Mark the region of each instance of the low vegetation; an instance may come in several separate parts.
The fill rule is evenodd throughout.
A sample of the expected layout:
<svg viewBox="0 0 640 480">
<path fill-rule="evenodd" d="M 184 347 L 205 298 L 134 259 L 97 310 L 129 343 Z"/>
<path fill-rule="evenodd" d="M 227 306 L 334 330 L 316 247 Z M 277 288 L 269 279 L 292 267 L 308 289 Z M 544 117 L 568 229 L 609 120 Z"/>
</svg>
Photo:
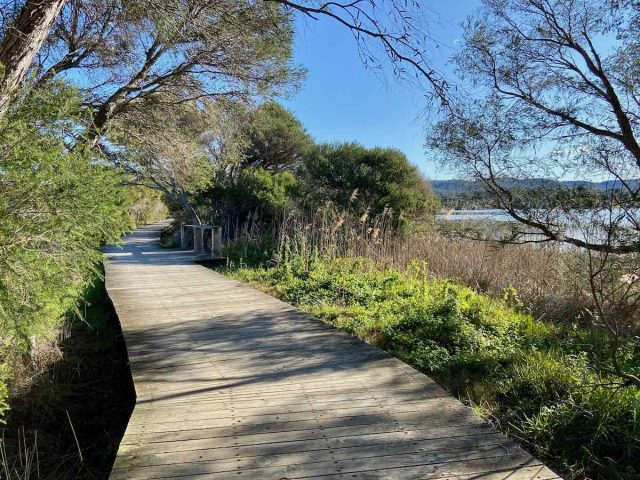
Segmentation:
<svg viewBox="0 0 640 480">
<path fill-rule="evenodd" d="M 228 273 L 239 280 L 249 282 L 366 341 L 375 344 L 436 379 L 442 385 L 567 478 L 636 478 L 640 471 L 640 389 L 621 380 L 607 368 L 613 341 L 605 328 L 583 317 L 586 295 L 557 268 L 559 252 L 525 247 L 493 248 L 473 242 L 455 242 L 433 234 L 409 239 L 385 237 L 384 232 L 374 239 L 368 228 L 344 223 L 336 230 L 307 223 L 306 229 L 291 219 L 285 235 L 246 236 L 227 247 Z M 640 352 L 631 346 L 620 355 L 621 369 L 637 372 L 640 367 Z M 534 316 L 531 312 L 546 313 L 547 320 Z M 523 298 L 509 280 L 522 287 Z"/>
</svg>

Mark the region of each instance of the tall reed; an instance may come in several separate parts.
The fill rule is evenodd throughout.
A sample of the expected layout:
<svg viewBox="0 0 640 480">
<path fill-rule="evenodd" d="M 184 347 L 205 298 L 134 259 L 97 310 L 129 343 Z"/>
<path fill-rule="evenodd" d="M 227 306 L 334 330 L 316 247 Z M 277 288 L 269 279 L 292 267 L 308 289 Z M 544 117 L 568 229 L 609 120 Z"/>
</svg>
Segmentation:
<svg viewBox="0 0 640 480">
<path fill-rule="evenodd" d="M 578 319 L 590 306 L 590 296 L 581 275 L 577 274 L 576 252 L 564 251 L 552 246 L 509 245 L 456 238 L 443 234 L 438 224 L 430 225 L 419 232 L 401 234 L 394 228 L 391 216 L 387 214 L 371 217 L 365 213 L 359 216 L 327 209 L 311 213 L 286 213 L 277 224 L 265 228 L 251 218 L 235 230 L 226 248 L 229 266 L 254 266 L 287 263 L 294 259 L 303 268 L 308 268 L 316 258 L 362 257 L 372 261 L 379 268 L 391 267 L 404 270 L 417 261 L 424 264 L 429 275 L 434 278 L 455 280 L 476 290 L 504 297 L 514 306 L 540 317 L 552 320 Z"/>
</svg>

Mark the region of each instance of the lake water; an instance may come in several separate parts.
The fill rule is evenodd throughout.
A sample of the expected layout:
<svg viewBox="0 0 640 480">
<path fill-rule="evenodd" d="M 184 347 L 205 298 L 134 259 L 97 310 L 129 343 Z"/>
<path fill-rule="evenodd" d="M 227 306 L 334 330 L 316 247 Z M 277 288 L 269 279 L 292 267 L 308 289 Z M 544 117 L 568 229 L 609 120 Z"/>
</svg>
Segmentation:
<svg viewBox="0 0 640 480">
<path fill-rule="evenodd" d="M 616 208 L 610 211 L 606 210 L 594 211 L 587 210 L 581 211 L 575 210 L 555 217 L 563 227 L 565 235 L 575 238 L 597 242 L 606 242 L 606 234 L 602 226 L 608 225 L 612 217 L 614 222 L 627 227 L 627 233 L 638 235 L 638 229 L 634 227 L 637 223 L 636 219 L 640 217 L 640 209 L 625 211 Z M 438 215 L 437 219 L 443 221 L 490 222 L 516 222 L 513 218 L 504 211 L 497 209 L 480 209 L 476 210 L 449 210 Z M 546 237 L 534 231 L 522 237 L 528 241 L 539 241 Z M 495 234 L 500 235 L 500 232 L 489 233 L 490 238 Z"/>
<path fill-rule="evenodd" d="M 479 209 L 477 210 L 450 210 L 440 214 L 435 217 L 439 220 L 454 221 L 501 221 L 505 222 L 510 221 L 514 221 L 513 218 L 503 211 L 498 209 Z"/>
</svg>

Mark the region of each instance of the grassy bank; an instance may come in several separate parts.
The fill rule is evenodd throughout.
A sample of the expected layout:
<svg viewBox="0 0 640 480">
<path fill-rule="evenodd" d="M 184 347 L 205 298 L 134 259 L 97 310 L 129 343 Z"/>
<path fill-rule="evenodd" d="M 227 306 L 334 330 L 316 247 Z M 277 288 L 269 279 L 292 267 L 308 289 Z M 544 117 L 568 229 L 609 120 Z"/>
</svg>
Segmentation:
<svg viewBox="0 0 640 480">
<path fill-rule="evenodd" d="M 83 319 L 72 322 L 65 328 L 58 343 L 53 341 L 38 348 L 40 359 L 37 355 L 17 373 L 9 403 L 11 407 L 7 416 L 7 422 L 2 429 L 0 477 L 12 480 L 32 478 L 63 479 L 107 479 L 133 406 L 135 396 L 129 370 L 126 350 L 117 318 L 102 283 L 98 281 L 85 293 L 85 303 L 81 307 Z"/>
<path fill-rule="evenodd" d="M 317 256 L 311 261 L 297 261 L 293 255 L 272 268 L 241 268 L 227 271 L 235 278 L 255 284 L 324 320 L 388 351 L 432 377 L 567 478 L 631 479 L 640 476 L 640 390 L 631 386 L 620 386 L 618 380 L 591 368 L 606 351 L 607 343 L 601 330 L 569 323 L 562 324 L 537 321 L 530 315 L 518 312 L 521 303 L 515 290 L 505 289 L 502 298 L 477 292 L 454 282 L 433 278 L 422 263 L 415 263 L 402 270 L 359 258 L 323 259 Z M 626 368 L 637 369 L 640 365 L 640 351 L 625 356 Z"/>
</svg>

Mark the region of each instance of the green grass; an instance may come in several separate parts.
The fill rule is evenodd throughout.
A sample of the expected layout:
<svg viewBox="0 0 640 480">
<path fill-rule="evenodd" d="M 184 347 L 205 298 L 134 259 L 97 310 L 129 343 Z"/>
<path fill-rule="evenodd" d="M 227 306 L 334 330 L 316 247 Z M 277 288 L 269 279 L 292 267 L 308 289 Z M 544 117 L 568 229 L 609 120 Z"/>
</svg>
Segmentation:
<svg viewBox="0 0 640 480">
<path fill-rule="evenodd" d="M 611 388 L 607 386 L 613 379 L 591 367 L 608 349 L 606 336 L 598 329 L 575 325 L 560 325 L 537 321 L 530 316 L 517 311 L 517 292 L 508 290 L 503 298 L 495 298 L 452 282 L 429 279 L 423 266 L 416 264 L 406 272 L 391 269 L 379 270 L 370 262 L 361 259 L 315 260 L 309 265 L 294 258 L 280 266 L 268 269 L 242 268 L 227 271 L 235 278 L 261 286 L 280 298 L 368 342 L 379 346 L 418 369 L 425 372 L 508 434 L 517 439 L 534 454 L 568 478 L 640 479 L 640 391 L 634 387 Z M 625 358 L 626 366 L 637 371 L 640 361 L 640 352 L 633 352 Z"/>
</svg>

